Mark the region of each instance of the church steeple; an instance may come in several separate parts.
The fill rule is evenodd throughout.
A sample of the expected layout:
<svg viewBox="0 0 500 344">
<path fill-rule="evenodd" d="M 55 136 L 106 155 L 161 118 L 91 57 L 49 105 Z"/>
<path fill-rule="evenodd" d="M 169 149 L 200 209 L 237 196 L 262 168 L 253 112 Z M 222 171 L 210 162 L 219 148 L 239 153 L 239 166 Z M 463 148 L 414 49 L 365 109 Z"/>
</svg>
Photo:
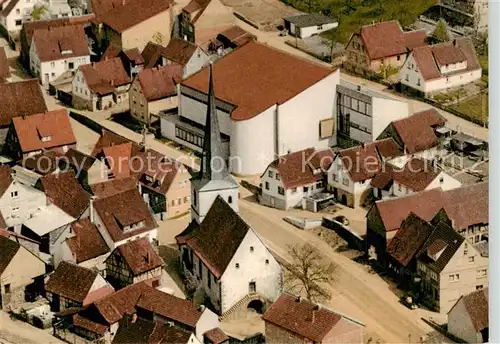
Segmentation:
<svg viewBox="0 0 500 344">
<path fill-rule="evenodd" d="M 208 97 L 206 119 L 204 138 L 203 152 L 201 166 L 200 176 L 203 181 L 227 180 L 230 176 L 222 151 L 222 145 L 218 120 L 213 83 L 213 75 L 212 64 L 209 65 L 209 80 Z"/>
<path fill-rule="evenodd" d="M 214 90 L 212 64 L 209 67 L 209 80 L 206 122 L 204 132 L 204 143 L 200 169 L 200 173 L 191 180 L 192 193 L 191 204 L 191 216 L 197 223 L 201 223 L 212 205 L 215 199 L 219 196 L 227 202 L 235 212 L 239 213 L 238 196 L 239 198 L 239 184 L 232 176 L 229 171 L 224 154 L 219 126 Z"/>
</svg>

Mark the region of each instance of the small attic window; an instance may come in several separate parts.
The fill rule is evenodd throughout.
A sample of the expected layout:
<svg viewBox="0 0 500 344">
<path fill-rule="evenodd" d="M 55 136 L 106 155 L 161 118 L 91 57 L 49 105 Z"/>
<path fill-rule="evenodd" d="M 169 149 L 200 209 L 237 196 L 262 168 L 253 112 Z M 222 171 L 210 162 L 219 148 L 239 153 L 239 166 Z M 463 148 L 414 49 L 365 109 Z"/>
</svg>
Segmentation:
<svg viewBox="0 0 500 344">
<path fill-rule="evenodd" d="M 252 246 L 250 246 L 250 252 L 254 252 L 254 247 Z"/>
<path fill-rule="evenodd" d="M 52 140 L 52 137 L 50 136 L 45 136 L 40 138 L 41 140 L 41 142 L 48 142 Z"/>
<path fill-rule="evenodd" d="M 235 266 L 236 269 L 239 269 L 239 263 L 236 263 Z"/>
</svg>

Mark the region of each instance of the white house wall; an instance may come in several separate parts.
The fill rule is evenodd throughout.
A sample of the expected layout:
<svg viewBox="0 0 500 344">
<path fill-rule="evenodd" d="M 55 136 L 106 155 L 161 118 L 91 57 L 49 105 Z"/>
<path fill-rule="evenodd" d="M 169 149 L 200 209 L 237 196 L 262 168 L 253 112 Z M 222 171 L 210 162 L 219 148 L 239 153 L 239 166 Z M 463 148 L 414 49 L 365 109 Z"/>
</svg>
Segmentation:
<svg viewBox="0 0 500 344">
<path fill-rule="evenodd" d="M 203 342 L 203 334 L 208 331 L 215 328 L 219 327 L 220 322 L 219 321 L 219 317 L 213 312 L 206 307 L 202 312 L 202 313 L 196 324 L 195 333 L 197 339 L 201 342 Z"/>
<path fill-rule="evenodd" d="M 338 25 L 338 23 L 328 23 L 330 24 L 325 24 L 321 26 L 321 29 L 318 28 L 318 26 L 313 26 L 300 28 L 300 37 L 302 38 L 306 38 L 311 36 L 317 34 L 336 28 Z"/>
<path fill-rule="evenodd" d="M 207 54 L 206 54 L 198 47 L 187 63 L 184 67 L 183 72 L 183 77 L 186 78 L 191 75 L 197 72 L 210 63 L 210 61 Z"/>
<path fill-rule="evenodd" d="M 428 190 L 440 187 L 443 191 L 446 191 L 458 188 L 462 185 L 459 181 L 454 178 L 443 172 L 440 172 L 438 176 L 427 186 L 426 190 Z M 442 177 L 443 181 L 441 183 L 441 179 Z"/>
<path fill-rule="evenodd" d="M 373 116 L 372 125 L 372 141 L 375 141 L 376 139 L 391 122 L 404 118 L 409 117 L 409 107 L 407 102 L 391 99 L 381 98 L 377 98 L 373 97 L 372 100 L 372 118 Z"/>
<path fill-rule="evenodd" d="M 282 269 L 271 253 L 253 231 L 249 230 L 240 245 L 221 278 L 222 312 L 226 311 L 245 296 L 249 293 L 249 282 L 256 282 L 256 292 L 273 301 L 280 295 L 282 288 Z M 250 251 L 250 247 L 253 247 L 253 252 Z M 236 269 L 236 263 L 240 265 Z M 268 264 L 265 263 L 267 258 Z"/>
<path fill-rule="evenodd" d="M 47 205 L 47 199 L 44 193 L 32 187 L 27 186 L 15 180 L 5 191 L 3 195 L 0 199 L 0 211 L 8 227 L 18 226 L 25 222 L 34 213 L 40 208 Z M 13 197 L 11 195 L 17 191 L 17 196 Z"/>
<path fill-rule="evenodd" d="M 4 17 L 1 13 L 0 17 L 2 20 L 2 24 L 9 32 L 13 33 L 17 33 L 21 31 L 22 27 L 22 23 L 21 21 L 21 25 L 16 25 L 16 20 L 20 20 L 22 21 L 24 16 L 29 15 L 32 11 L 33 8 L 37 1 L 35 0 L 20 0 L 14 7 L 11 11 L 8 16 Z M 3 4 L 3 8 L 7 7 L 10 2 L 16 0 L 11 0 Z"/>
<path fill-rule="evenodd" d="M 190 120 L 202 125 L 205 126 L 206 120 L 207 104 L 194 99 L 185 95 L 181 94 L 180 98 L 179 111 L 179 115 Z M 217 112 L 219 123 L 220 132 L 229 136 L 231 135 L 230 115 L 226 112 L 217 107 Z"/>
<path fill-rule="evenodd" d="M 238 198 L 239 190 L 236 186 L 235 188 L 212 191 L 199 192 L 197 196 L 197 201 L 195 206 L 192 202 L 192 205 L 197 211 L 200 219 L 199 224 L 202 221 L 210 209 L 217 196 L 222 197 L 231 207 L 235 212 L 239 213 L 239 205 Z M 195 199 L 194 193 L 197 192 L 196 188 L 192 187 L 192 191 L 191 200 Z M 229 197 L 232 197 L 232 202 L 228 203 Z"/>
</svg>

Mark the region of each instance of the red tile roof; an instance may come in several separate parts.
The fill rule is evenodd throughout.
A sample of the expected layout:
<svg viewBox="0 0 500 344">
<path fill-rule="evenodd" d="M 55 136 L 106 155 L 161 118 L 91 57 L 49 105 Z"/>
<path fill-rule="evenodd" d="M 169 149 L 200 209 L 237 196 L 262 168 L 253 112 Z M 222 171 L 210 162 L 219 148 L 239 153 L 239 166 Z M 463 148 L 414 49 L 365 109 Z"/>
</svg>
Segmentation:
<svg viewBox="0 0 500 344">
<path fill-rule="evenodd" d="M 140 343 L 149 344 L 169 344 L 173 343 L 178 344 L 188 344 L 192 332 L 166 324 L 159 320 L 153 321 L 140 318 L 139 317 L 133 320 L 126 317 L 120 321 L 118 330 L 111 344 L 136 344 Z"/>
<path fill-rule="evenodd" d="M 452 227 L 457 230 L 461 229 L 465 229 L 472 225 L 488 223 L 488 183 L 478 183 L 447 191 L 443 191 L 439 188 L 424 191 L 411 195 L 399 198 L 382 201 L 377 201 L 371 211 L 378 211 L 383 224 L 386 231 L 398 230 L 401 224 L 406 218 L 411 211 L 425 221 L 431 221 L 436 214 L 443 208 L 452 222 Z"/>
<path fill-rule="evenodd" d="M 6 165 L 0 165 L 0 198 L 10 186 L 13 181 L 13 180 L 10 167 Z"/>
<path fill-rule="evenodd" d="M 23 159 L 18 163 L 25 168 L 34 172 L 40 175 L 46 175 L 52 173 L 58 169 L 60 160 L 57 160 L 62 156 L 58 153 L 53 151 L 43 151 L 42 153 L 32 156 L 23 157 Z"/>
<path fill-rule="evenodd" d="M 117 32 L 121 33 L 148 19 L 168 10 L 172 5 L 172 0 L 126 0 L 118 2 L 118 5 L 104 13 L 99 15 L 98 19 Z"/>
<path fill-rule="evenodd" d="M 51 61 L 75 57 L 90 56 L 89 43 L 85 34 L 83 25 L 72 25 L 68 26 L 51 27 L 40 29 L 35 29 L 33 35 L 33 42 L 35 45 L 35 51 L 41 62 Z"/>
<path fill-rule="evenodd" d="M 489 328 L 489 310 L 488 293 L 489 289 L 488 287 L 478 290 L 466 295 L 462 296 L 461 299 L 465 306 L 465 308 L 476 331 L 479 332 L 485 329 Z M 461 301 L 459 300 L 457 303 Z"/>
<path fill-rule="evenodd" d="M 90 156 L 96 157 L 95 156 L 102 152 L 103 148 L 130 142 L 133 142 L 128 139 L 124 137 L 107 130 L 103 129 L 99 138 Z M 139 147 L 137 144 L 133 143 L 134 147 L 134 152 L 138 151 Z"/>
<path fill-rule="evenodd" d="M 338 152 L 338 155 L 341 159 L 344 170 L 348 172 L 352 181 L 354 182 L 358 182 L 370 179 L 376 176 L 382 169 L 384 160 L 402 155 L 395 141 L 391 138 L 377 141 L 364 145 L 342 150 Z"/>
<path fill-rule="evenodd" d="M 197 49 L 196 45 L 187 41 L 177 38 L 172 38 L 169 42 L 165 49 L 165 57 L 169 60 L 179 64 L 183 66 L 187 64 Z"/>
<path fill-rule="evenodd" d="M 13 124 L 22 152 L 25 153 L 38 150 L 47 149 L 76 144 L 76 139 L 70 121 L 67 110 L 65 109 L 60 109 L 23 117 L 16 117 L 12 119 Z M 50 138 L 43 143 L 42 138 Z"/>
<path fill-rule="evenodd" d="M 20 248 L 20 244 L 17 243 L 4 236 L 0 236 L 0 277 L 16 254 Z"/>
<path fill-rule="evenodd" d="M 154 67 L 161 62 L 160 58 L 162 57 L 166 57 L 166 52 L 165 47 L 162 46 L 158 44 L 149 41 L 141 53 L 142 56 L 145 62 L 145 64 L 144 68 L 152 68 Z"/>
<path fill-rule="evenodd" d="M 116 179 L 109 180 L 104 182 L 98 183 L 91 185 L 91 190 L 94 195 L 98 198 L 104 198 L 109 197 L 122 192 L 133 189 L 137 188 L 137 181 L 135 177 L 131 176 L 131 177 Z"/>
<path fill-rule="evenodd" d="M 215 328 L 208 331 L 203 334 L 205 338 L 209 340 L 210 343 L 215 344 L 220 344 L 229 340 L 229 337 L 219 328 Z"/>
<path fill-rule="evenodd" d="M 120 254 L 135 276 L 137 276 L 141 274 L 164 265 L 164 263 L 162 259 L 154 249 L 148 240 L 144 238 L 140 238 L 133 241 L 120 245 L 116 250 L 116 254 Z"/>
<path fill-rule="evenodd" d="M 37 79 L 32 79 L 24 81 L 8 83 L 0 83 L 0 104 L 3 104 L 0 107 L 0 127 L 6 127 L 10 125 L 12 119 L 17 116 L 38 114 L 47 111 L 47 107 L 43 96 L 41 88 Z M 25 100 L 29 98 L 29 102 Z"/>
<path fill-rule="evenodd" d="M 181 323 L 194 329 L 201 316 L 201 312 L 197 309 L 193 303 L 185 299 L 182 299 L 167 293 L 154 289 L 150 289 L 141 296 L 137 303 L 137 307 L 141 308 L 148 311 L 170 320 Z"/>
<path fill-rule="evenodd" d="M 256 36 L 244 30 L 238 26 L 234 25 L 226 29 L 220 33 L 217 37 L 220 41 L 225 39 L 237 46 L 241 46 L 249 41 L 257 39 Z"/>
<path fill-rule="evenodd" d="M 463 37 L 455 39 L 453 42 L 446 42 L 430 46 L 426 46 L 417 48 L 412 53 L 420 73 L 425 80 L 431 80 L 450 75 L 470 72 L 476 70 L 481 69 L 473 43 L 469 38 Z M 444 74 L 441 73 L 440 66 L 462 62 L 467 61 L 467 68 L 464 70 L 459 70 L 455 72 Z"/>
<path fill-rule="evenodd" d="M 41 182 L 43 190 L 50 201 L 69 215 L 77 219 L 85 212 L 89 206 L 90 198 L 90 194 L 86 192 L 76 179 L 75 174 L 72 170 L 68 171 L 63 171 L 45 175 L 41 178 Z"/>
<path fill-rule="evenodd" d="M 432 148 L 438 145 L 438 139 L 433 128 L 444 126 L 446 120 L 436 109 L 432 108 L 412 115 L 403 119 L 392 122 L 392 124 L 400 138 L 406 149 L 407 153 L 412 154 Z"/>
<path fill-rule="evenodd" d="M 17 233 L 13 231 L 12 231 L 2 228 L 2 224 L 0 224 L 0 236 L 2 236 L 10 239 L 16 242 L 21 244 L 20 240 L 28 241 L 39 245 L 41 243 L 40 242 Z"/>
<path fill-rule="evenodd" d="M 131 160 L 133 156 L 133 144 L 130 142 L 117 145 L 115 145 L 103 148 L 103 154 L 106 160 L 107 165 L 111 170 L 115 177 L 116 178 L 125 178 L 131 176 Z"/>
<path fill-rule="evenodd" d="M 94 201 L 94 207 L 100 218 L 105 228 L 114 242 L 118 242 L 133 236 L 150 231 L 158 227 L 141 195 L 137 189 L 132 189 L 106 198 L 101 198 Z M 123 227 L 138 223 L 144 221 L 144 226 L 134 230 L 124 231 Z"/>
<path fill-rule="evenodd" d="M 431 224 L 411 212 L 403 222 L 394 238 L 390 242 L 387 248 L 387 253 L 403 266 L 406 267 L 415 256 L 435 228 Z"/>
<path fill-rule="evenodd" d="M 88 219 L 84 219 L 73 222 L 71 225 L 71 229 L 75 236 L 66 239 L 67 244 L 72 253 L 77 264 L 102 255 L 110 252 L 109 248 L 95 225 Z"/>
<path fill-rule="evenodd" d="M 313 148 L 309 148 L 304 150 L 288 154 L 279 158 L 272 162 L 269 167 L 276 168 L 280 176 L 280 179 L 285 189 L 289 189 L 313 183 L 323 179 L 323 172 L 326 171 L 333 160 L 333 153 L 331 150 L 317 151 Z M 320 170 L 320 172 L 315 174 L 315 170 Z"/>
<path fill-rule="evenodd" d="M 127 57 L 129 61 L 133 62 L 137 65 L 140 65 L 145 63 L 144 59 L 141 54 L 137 47 L 132 49 L 130 49 L 123 51 L 123 54 Z"/>
<path fill-rule="evenodd" d="M 333 340 L 332 335 L 335 335 L 335 328 L 337 325 L 353 327 L 353 329 L 363 325 L 356 323 L 348 324 L 342 316 L 330 310 L 305 300 L 301 300 L 294 296 L 284 292 L 270 307 L 263 316 L 263 320 L 278 326 L 299 336 L 318 343 L 322 342 L 328 333 L 329 339 Z"/>
<path fill-rule="evenodd" d="M 4 47 L 0 47 L 0 83 L 10 77 L 9 61 L 8 60 L 5 51 Z"/>
<path fill-rule="evenodd" d="M 91 290 L 91 288 L 99 273 L 96 271 L 86 268 L 64 261 L 62 261 L 51 275 L 45 286 L 45 290 L 52 293 L 71 300 L 79 302 L 83 302 Z M 108 289 L 108 295 L 114 291 L 110 286 Z"/>
<path fill-rule="evenodd" d="M 415 192 L 423 191 L 436 179 L 440 172 L 441 172 L 437 166 L 432 166 L 432 163 L 428 160 L 416 158 L 411 158 L 402 169 L 397 168 L 393 169 L 392 178 L 397 182 Z"/>
<path fill-rule="evenodd" d="M 327 68 L 284 52 L 266 45 L 252 41 L 233 51 L 214 63 L 213 68 L 214 87 L 217 98 L 227 103 L 235 105 L 236 109 L 232 111 L 231 118 L 236 121 L 241 120 L 247 120 L 256 116 L 276 104 L 283 104 L 289 100 L 333 73 L 335 69 Z M 182 85 L 195 89 L 207 94 L 208 90 L 208 68 L 204 68 L 184 81 Z"/>
<path fill-rule="evenodd" d="M 120 58 L 116 57 L 111 59 L 105 59 L 98 62 L 80 66 L 79 68 L 82 73 L 86 83 L 90 91 L 101 95 L 105 95 L 114 92 L 115 88 L 121 86 L 125 85 L 131 82 L 130 78 L 127 73 Z"/>
<path fill-rule="evenodd" d="M 182 78 L 182 66 L 178 65 L 170 65 L 168 66 L 158 67 L 150 69 L 143 69 L 138 75 L 140 86 L 145 97 L 148 102 L 158 100 L 177 95 L 177 84 Z"/>
<path fill-rule="evenodd" d="M 363 26 L 360 31 L 360 35 L 370 59 L 375 60 L 398 55 L 406 54 L 408 50 L 417 46 L 425 45 L 425 34 L 421 31 L 404 33 L 397 21 L 389 21 Z"/>
<path fill-rule="evenodd" d="M 216 278 L 220 278 L 226 269 L 237 250 L 250 229 L 250 228 L 240 216 L 218 195 L 200 226 L 191 223 L 186 230 L 177 236 L 176 239 L 179 244 L 185 244 L 193 250 L 195 254 L 199 257 Z"/>
</svg>

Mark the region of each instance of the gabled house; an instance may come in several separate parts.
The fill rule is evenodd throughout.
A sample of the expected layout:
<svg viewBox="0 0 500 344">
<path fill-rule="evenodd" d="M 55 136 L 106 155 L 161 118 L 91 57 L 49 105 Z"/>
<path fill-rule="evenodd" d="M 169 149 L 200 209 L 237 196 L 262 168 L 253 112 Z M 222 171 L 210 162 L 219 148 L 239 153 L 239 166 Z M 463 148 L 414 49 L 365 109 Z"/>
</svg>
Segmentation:
<svg viewBox="0 0 500 344">
<path fill-rule="evenodd" d="M 85 306 L 106 296 L 112 294 L 114 290 L 99 273 L 93 270 L 79 266 L 75 264 L 63 261 L 49 277 L 45 285 L 46 296 L 50 303 L 51 311 L 56 312 L 63 311 L 69 308 L 79 308 Z"/>
<path fill-rule="evenodd" d="M 436 217 L 450 220 L 452 228 L 473 244 L 477 244 L 482 240 L 482 236 L 488 232 L 488 183 L 480 183 L 444 191 L 440 187 L 393 199 L 377 201 L 367 213 L 367 232 L 366 241 L 369 254 L 383 264 L 387 264 L 386 249 L 388 244 L 395 236 L 406 217 L 412 212 L 422 219 L 429 222 Z"/>
<path fill-rule="evenodd" d="M 135 48 L 126 50 L 121 50 L 119 46 L 111 44 L 104 53 L 101 57 L 101 61 L 106 60 L 112 59 L 117 57 L 121 59 L 125 69 L 128 75 L 132 78 L 139 72 L 144 68 L 145 61 L 139 50 L 140 49 Z"/>
<path fill-rule="evenodd" d="M 186 274 L 193 276 L 193 280 L 204 289 L 217 313 L 221 316 L 247 295 L 261 295 L 266 300 L 275 300 L 281 292 L 282 268 L 271 253 L 258 236 L 230 206 L 218 195 L 208 213 L 201 223 L 192 222 L 185 231 L 176 237 L 181 253 L 181 265 Z"/>
<path fill-rule="evenodd" d="M 122 144 L 131 142 L 134 148 L 134 151 L 137 151 L 141 148 L 137 144 L 124 137 L 107 130 L 103 129 L 100 136 L 93 149 L 90 156 L 95 157 L 102 152 L 104 148 Z"/>
<path fill-rule="evenodd" d="M 45 264 L 40 258 L 18 243 L 0 235 L 0 308 L 5 311 L 8 311 L 10 306 L 14 307 L 25 302 L 26 299 L 32 300 L 43 292 L 43 279 L 46 271 Z"/>
<path fill-rule="evenodd" d="M 128 241 L 143 237 L 148 239 L 148 241 L 153 242 L 157 240 L 157 230 L 158 226 L 147 205 L 144 201 L 137 189 L 132 189 L 114 195 L 109 197 L 97 199 L 91 202 L 90 218 L 91 222 L 95 224 L 110 249 L 112 250 Z"/>
<path fill-rule="evenodd" d="M 12 169 L 5 165 L 0 165 L 0 217 L 5 228 L 14 227 L 19 234 L 20 225 L 40 210 L 38 209 L 45 207 L 47 203 L 46 195 L 29 184 L 23 182 L 14 174 Z"/>
<path fill-rule="evenodd" d="M 0 83 L 0 102 L 2 105 L 0 108 L 0 144 L 4 144 L 11 122 L 14 117 L 43 113 L 47 111 L 47 107 L 39 84 L 35 78 L 30 80 L 7 83 Z M 26 101 L 27 98 L 31 101 Z"/>
<path fill-rule="evenodd" d="M 107 167 L 102 161 L 79 151 L 71 147 L 65 154 L 64 159 L 60 159 L 65 165 L 65 166 L 73 169 L 78 180 L 85 190 L 90 192 L 91 188 L 90 186 L 107 180 Z"/>
<path fill-rule="evenodd" d="M 13 231 L 2 228 L 3 224 L 0 224 L 0 236 L 2 236 L 11 240 L 19 244 L 30 251 L 31 252 L 35 255 L 38 256 L 40 252 L 39 247 L 40 243 L 38 242 Z M 0 218 L 0 222 L 2 221 Z"/>
<path fill-rule="evenodd" d="M 298 58 L 266 45 L 251 41 L 223 57 L 213 64 L 214 76 L 214 87 L 217 93 L 216 104 L 223 144 L 221 148 L 224 161 L 231 160 L 230 171 L 239 175 L 250 175 L 261 174 L 272 161 L 278 156 L 312 147 L 323 150 L 336 144 L 334 117 L 335 105 L 331 95 L 339 81 L 339 71 Z M 203 133 L 206 117 L 209 72 L 209 68 L 205 68 L 181 82 L 180 87 L 178 113 L 166 114 L 161 119 L 161 135 L 200 153 L 203 148 Z M 304 115 L 305 111 L 297 111 L 315 103 L 315 110 L 313 114 Z M 247 142 L 254 142 L 250 147 Z"/>
<path fill-rule="evenodd" d="M 90 52 L 89 43 L 85 33 L 83 25 L 70 25 L 72 26 L 48 27 L 50 28 L 37 29 L 33 32 L 32 41 L 30 48 L 30 69 L 32 74 L 39 78 L 41 84 L 46 85 L 61 77 L 70 76 L 74 75 L 79 66 L 90 63 Z"/>
<path fill-rule="evenodd" d="M 137 188 L 137 184 L 138 182 L 135 176 L 128 177 L 119 179 L 113 179 L 91 185 L 91 193 L 97 198 L 104 198 L 112 196 L 119 193 Z"/>
<path fill-rule="evenodd" d="M 208 331 L 203 334 L 203 343 L 206 344 L 228 344 L 230 339 L 228 335 L 223 331 L 219 328 L 215 328 Z"/>
<path fill-rule="evenodd" d="M 335 19 L 324 15 L 319 13 L 302 13 L 294 15 L 283 18 L 285 25 L 286 30 L 293 36 L 303 39 L 338 27 L 338 21 Z"/>
<path fill-rule="evenodd" d="M 6 55 L 4 47 L 0 47 L 0 83 L 4 83 L 10 81 L 11 76 L 9 62 Z"/>
<path fill-rule="evenodd" d="M 132 168 L 131 164 L 134 156 L 139 152 L 135 150 L 136 146 L 132 142 L 123 143 L 123 144 L 108 146 L 110 147 L 104 147 L 101 152 L 95 157 L 101 161 L 106 164 L 107 180 L 127 178 L 133 175 Z"/>
<path fill-rule="evenodd" d="M 452 42 L 446 42 L 428 46 L 419 47 L 413 50 L 400 73 L 401 83 L 404 89 L 409 89 L 425 96 L 455 88 L 468 85 L 481 79 L 482 73 L 482 69 L 477 57 L 473 42 L 470 38 L 464 37 L 454 39 Z"/>
<path fill-rule="evenodd" d="M 114 58 L 80 66 L 72 82 L 73 102 L 74 107 L 80 109 L 86 109 L 93 111 L 108 109 L 120 103 L 128 101 L 128 91 L 131 81 L 130 77 L 124 67 L 123 62 L 119 57 Z"/>
<path fill-rule="evenodd" d="M 33 115 L 17 117 L 13 118 L 6 140 L 4 149 L 13 159 L 19 159 L 39 154 L 45 151 L 50 150 L 62 155 L 70 149 L 76 147 L 76 139 L 70 121 L 67 109 L 60 109 Z"/>
<path fill-rule="evenodd" d="M 143 70 L 135 77 L 129 90 L 129 100 L 130 114 L 136 119 L 150 126 L 152 122 L 159 118 L 161 112 L 171 110 L 177 108 L 178 104 L 177 85 L 182 78 L 182 67 L 179 65 L 170 65 L 168 66 L 151 68 Z"/>
<path fill-rule="evenodd" d="M 231 51 L 245 44 L 250 41 L 257 40 L 256 36 L 244 30 L 240 26 L 234 25 L 219 33 L 216 37 L 215 46 L 215 50 L 221 48 L 226 51 Z"/>
<path fill-rule="evenodd" d="M 233 11 L 230 7 L 226 6 L 219 0 L 191 0 L 182 10 L 178 18 L 179 24 L 179 28 L 178 37 L 188 41 L 196 43 L 198 45 L 205 45 L 211 39 L 215 38 L 218 33 L 234 25 Z"/>
<path fill-rule="evenodd" d="M 384 74 L 384 69 L 390 68 L 395 70 L 399 70 L 405 62 L 410 51 L 418 47 L 426 45 L 426 36 L 425 31 L 416 31 L 404 32 L 397 21 L 388 21 L 362 26 L 360 30 L 352 35 L 346 46 L 345 59 L 343 63 L 343 67 L 353 72 L 360 74 Z"/>
<path fill-rule="evenodd" d="M 140 282 L 144 282 L 157 289 L 161 284 L 162 270 L 164 263 L 162 259 L 155 250 L 149 241 L 143 237 L 135 240 L 125 243 L 115 248 L 106 260 L 106 277 L 110 283 L 119 289 L 128 285 Z"/>
<path fill-rule="evenodd" d="M 172 38 L 169 42 L 164 51 L 165 65 L 177 64 L 182 66 L 182 78 L 186 78 L 191 75 L 197 72 L 210 63 L 209 56 L 198 46 L 188 41 L 177 38 Z"/>
<path fill-rule="evenodd" d="M 333 152 L 330 150 L 316 151 L 313 147 L 305 150 L 288 154 L 277 159 L 268 166 L 261 178 L 262 190 L 262 194 L 259 203 L 286 210 L 292 207 L 303 206 L 303 198 L 323 192 L 326 188 L 326 181 L 325 174 L 333 160 Z"/>
<path fill-rule="evenodd" d="M 138 176 L 138 183 L 139 189 L 145 200 L 149 205 L 153 213 L 161 220 L 180 216 L 188 212 L 191 206 L 191 175 L 185 166 L 179 162 L 163 155 L 152 150 L 147 150 L 137 155 L 138 159 L 134 159 L 132 163 L 132 168 L 139 171 Z M 141 169 L 139 165 L 139 161 L 148 161 L 150 166 L 145 166 Z"/>
<path fill-rule="evenodd" d="M 341 203 L 350 207 L 356 208 L 364 205 L 368 195 L 367 194 L 370 189 L 371 180 L 377 176 L 382 170 L 386 161 L 402 155 L 402 153 L 395 141 L 390 138 L 347 149 L 341 150 L 337 152 L 327 173 L 328 188 Z"/>
<path fill-rule="evenodd" d="M 54 264 L 56 267 L 62 262 L 69 262 L 85 268 L 94 269 L 104 273 L 106 268 L 105 261 L 111 251 L 99 231 L 96 225 L 91 222 L 89 218 L 74 221 L 66 230 L 67 232 L 61 234 L 59 239 L 61 246 L 59 250 L 54 253 Z"/>
<path fill-rule="evenodd" d="M 114 1 L 107 9 L 96 15 L 95 23 L 96 21 L 102 28 L 99 35 L 102 41 L 102 46 L 106 49 L 111 43 L 125 50 L 136 48 L 142 51 L 148 42 L 154 39 L 161 41 L 166 45 L 171 36 L 171 30 L 173 22 L 172 1 L 154 0 L 138 0 L 136 1 Z"/>
<path fill-rule="evenodd" d="M 446 119 L 434 108 L 419 112 L 405 118 L 394 121 L 387 126 L 378 137 L 378 139 L 390 138 L 394 139 L 401 148 L 405 155 L 410 155 L 415 158 L 419 157 L 432 160 L 438 155 L 438 150 L 439 142 L 438 131 L 446 125 Z"/>
<path fill-rule="evenodd" d="M 142 51 L 141 54 L 143 58 L 145 63 L 143 68 L 154 68 L 160 66 L 166 66 L 166 56 L 165 47 L 159 44 L 150 41 L 146 45 Z"/>
<path fill-rule="evenodd" d="M 390 162 L 386 162 L 381 171 L 371 180 L 371 184 L 375 198 L 380 199 L 386 199 L 392 197 L 399 197 L 430 189 L 439 187 L 444 191 L 450 190 L 461 186 L 460 182 L 447 174 L 436 165 L 435 161 L 429 161 L 425 159 L 417 158 L 409 158 L 402 167 L 394 165 Z"/>
<path fill-rule="evenodd" d="M 489 307 L 488 296 L 489 288 L 485 287 L 462 296 L 450 310 L 448 313 L 448 332 L 454 336 L 463 340 L 468 343 L 487 343 L 489 339 Z"/>
<path fill-rule="evenodd" d="M 364 324 L 354 319 L 323 306 L 300 298 L 284 292 L 272 305 L 263 316 L 265 324 L 265 332 L 266 342 L 271 344 L 290 343 L 346 343 L 364 343 Z"/>
<path fill-rule="evenodd" d="M 446 221 L 440 221 L 431 235 L 417 254 L 417 275 L 421 278 L 420 289 L 427 296 L 429 305 L 444 315 L 449 311 L 461 296 L 488 286 L 488 258 L 482 257 L 475 247 L 454 230 Z"/>
</svg>

